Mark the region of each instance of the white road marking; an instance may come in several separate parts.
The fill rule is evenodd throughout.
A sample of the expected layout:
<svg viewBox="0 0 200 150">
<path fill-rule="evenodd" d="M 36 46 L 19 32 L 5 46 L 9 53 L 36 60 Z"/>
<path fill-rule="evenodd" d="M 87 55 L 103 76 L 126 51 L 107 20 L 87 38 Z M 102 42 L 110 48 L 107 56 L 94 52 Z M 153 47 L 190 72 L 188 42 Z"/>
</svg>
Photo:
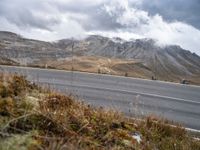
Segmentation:
<svg viewBox="0 0 200 150">
<path fill-rule="evenodd" d="M 115 92 L 120 93 L 120 92 L 132 94 L 137 95 L 143 95 L 147 96 L 156 97 L 160 98 L 169 99 L 180 102 L 185 102 L 189 103 L 196 104 L 200 105 L 200 102 L 195 101 L 191 100 L 187 100 L 185 99 L 172 97 L 159 95 L 155 94 L 140 92 L 136 91 L 120 90 L 108 88 L 104 87 L 102 88 L 85 85 L 79 85 L 81 84 L 76 85 L 74 84 L 72 85 L 73 84 L 61 83 L 63 84 L 59 83 L 53 83 L 45 82 L 41 82 L 39 83 L 46 84 L 51 84 L 55 85 L 68 86 L 74 87 L 87 88 L 91 89 L 106 90 Z"/>
</svg>

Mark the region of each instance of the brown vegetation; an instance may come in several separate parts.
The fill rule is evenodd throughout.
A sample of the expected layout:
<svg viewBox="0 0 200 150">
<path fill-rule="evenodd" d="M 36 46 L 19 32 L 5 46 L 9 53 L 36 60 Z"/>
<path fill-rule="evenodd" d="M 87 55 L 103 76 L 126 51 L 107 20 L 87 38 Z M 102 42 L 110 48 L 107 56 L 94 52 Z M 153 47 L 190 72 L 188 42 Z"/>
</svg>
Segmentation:
<svg viewBox="0 0 200 150">
<path fill-rule="evenodd" d="M 179 126 L 175 127 L 170 126 L 166 122 L 155 117 L 147 117 L 144 121 L 140 121 L 125 117 L 121 113 L 110 110 L 106 110 L 103 108 L 95 108 L 80 101 L 75 100 L 74 96 L 67 96 L 51 92 L 38 92 L 38 87 L 25 80 L 25 78 L 14 75 L 15 76 L 2 76 L 0 83 L 0 149 L 29 149 L 33 150 L 38 149 L 50 149 L 54 150 L 75 149 L 134 149 L 149 150 L 153 149 L 166 150 L 196 150 L 200 149 L 200 142 L 195 140 L 187 133 L 185 129 Z M 141 141 L 138 141 L 135 136 L 141 137 Z"/>
</svg>

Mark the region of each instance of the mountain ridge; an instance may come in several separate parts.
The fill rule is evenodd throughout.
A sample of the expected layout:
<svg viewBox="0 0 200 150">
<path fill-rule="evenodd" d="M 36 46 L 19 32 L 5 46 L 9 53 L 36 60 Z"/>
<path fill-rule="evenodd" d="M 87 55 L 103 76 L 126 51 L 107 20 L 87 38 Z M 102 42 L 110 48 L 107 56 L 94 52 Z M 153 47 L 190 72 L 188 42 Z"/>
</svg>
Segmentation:
<svg viewBox="0 0 200 150">
<path fill-rule="evenodd" d="M 43 65 L 48 62 L 59 62 L 65 60 L 70 60 L 72 56 L 79 58 L 79 63 L 81 63 L 81 58 L 101 57 L 104 59 L 109 59 L 113 60 L 119 59 L 127 61 L 131 60 L 141 64 L 144 68 L 148 69 L 143 71 L 144 72 L 151 70 L 151 75 L 162 80 L 171 80 L 173 79 L 180 80 L 184 78 L 190 78 L 193 76 L 197 77 L 200 76 L 200 56 L 187 50 L 182 49 L 180 46 L 176 45 L 159 46 L 153 39 L 138 39 L 127 41 L 117 37 L 113 38 L 104 37 L 99 35 L 93 35 L 89 36 L 84 39 L 80 40 L 74 39 L 63 39 L 58 41 L 52 42 L 47 42 L 23 38 L 23 37 L 14 33 L 8 32 L 0 32 L 0 56 L 22 65 L 26 65 L 31 66 L 35 64 Z M 129 66 L 124 64 L 116 66 L 115 62 L 115 66 L 109 66 L 110 69 L 116 71 L 115 69 L 117 68 L 126 72 L 137 72 L 137 70 L 134 70 L 134 66 L 130 68 L 130 65 L 136 65 L 136 63 L 131 63 Z M 94 64 L 88 66 L 91 66 L 95 68 Z M 150 78 L 150 74 L 148 72 L 148 78 Z M 64 62 L 69 64 L 69 61 Z M 98 68 L 99 65 L 95 67 Z"/>
</svg>

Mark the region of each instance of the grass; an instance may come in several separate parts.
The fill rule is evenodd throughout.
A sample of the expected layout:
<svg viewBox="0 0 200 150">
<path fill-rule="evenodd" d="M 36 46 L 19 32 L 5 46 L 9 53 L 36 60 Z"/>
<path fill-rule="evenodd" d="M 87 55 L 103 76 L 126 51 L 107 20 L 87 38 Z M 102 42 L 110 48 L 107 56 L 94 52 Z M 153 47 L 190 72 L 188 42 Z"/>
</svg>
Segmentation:
<svg viewBox="0 0 200 150">
<path fill-rule="evenodd" d="M 5 150 L 19 149 L 24 150 L 28 149 L 33 150 L 50 150 L 79 149 L 111 149 L 116 150 L 120 149 L 147 150 L 152 150 L 156 149 L 163 150 L 200 150 L 200 141 L 195 140 L 188 134 L 184 128 L 180 126 L 174 127 L 169 126 L 167 122 L 158 118 L 152 116 L 148 117 L 142 121 L 135 120 L 131 118 L 127 118 L 122 114 L 118 112 L 101 108 L 96 108 L 77 100 L 72 95 L 68 96 L 43 90 L 35 85 L 30 83 L 23 77 L 15 75 L 1 75 L 0 86 L 0 149 Z M 141 141 L 138 141 L 134 136 L 141 137 Z"/>
</svg>

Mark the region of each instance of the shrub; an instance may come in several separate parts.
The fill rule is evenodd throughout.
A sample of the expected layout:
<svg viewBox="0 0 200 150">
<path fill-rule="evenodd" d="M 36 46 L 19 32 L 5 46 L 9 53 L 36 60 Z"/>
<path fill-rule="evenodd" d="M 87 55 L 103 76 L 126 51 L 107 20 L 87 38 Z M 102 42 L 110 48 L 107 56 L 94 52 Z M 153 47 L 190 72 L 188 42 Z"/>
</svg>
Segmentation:
<svg viewBox="0 0 200 150">
<path fill-rule="evenodd" d="M 0 115 L 5 116 L 10 116 L 12 114 L 14 107 L 14 102 L 12 98 L 8 97 L 6 98 L 4 98 L 0 99 Z"/>
</svg>

